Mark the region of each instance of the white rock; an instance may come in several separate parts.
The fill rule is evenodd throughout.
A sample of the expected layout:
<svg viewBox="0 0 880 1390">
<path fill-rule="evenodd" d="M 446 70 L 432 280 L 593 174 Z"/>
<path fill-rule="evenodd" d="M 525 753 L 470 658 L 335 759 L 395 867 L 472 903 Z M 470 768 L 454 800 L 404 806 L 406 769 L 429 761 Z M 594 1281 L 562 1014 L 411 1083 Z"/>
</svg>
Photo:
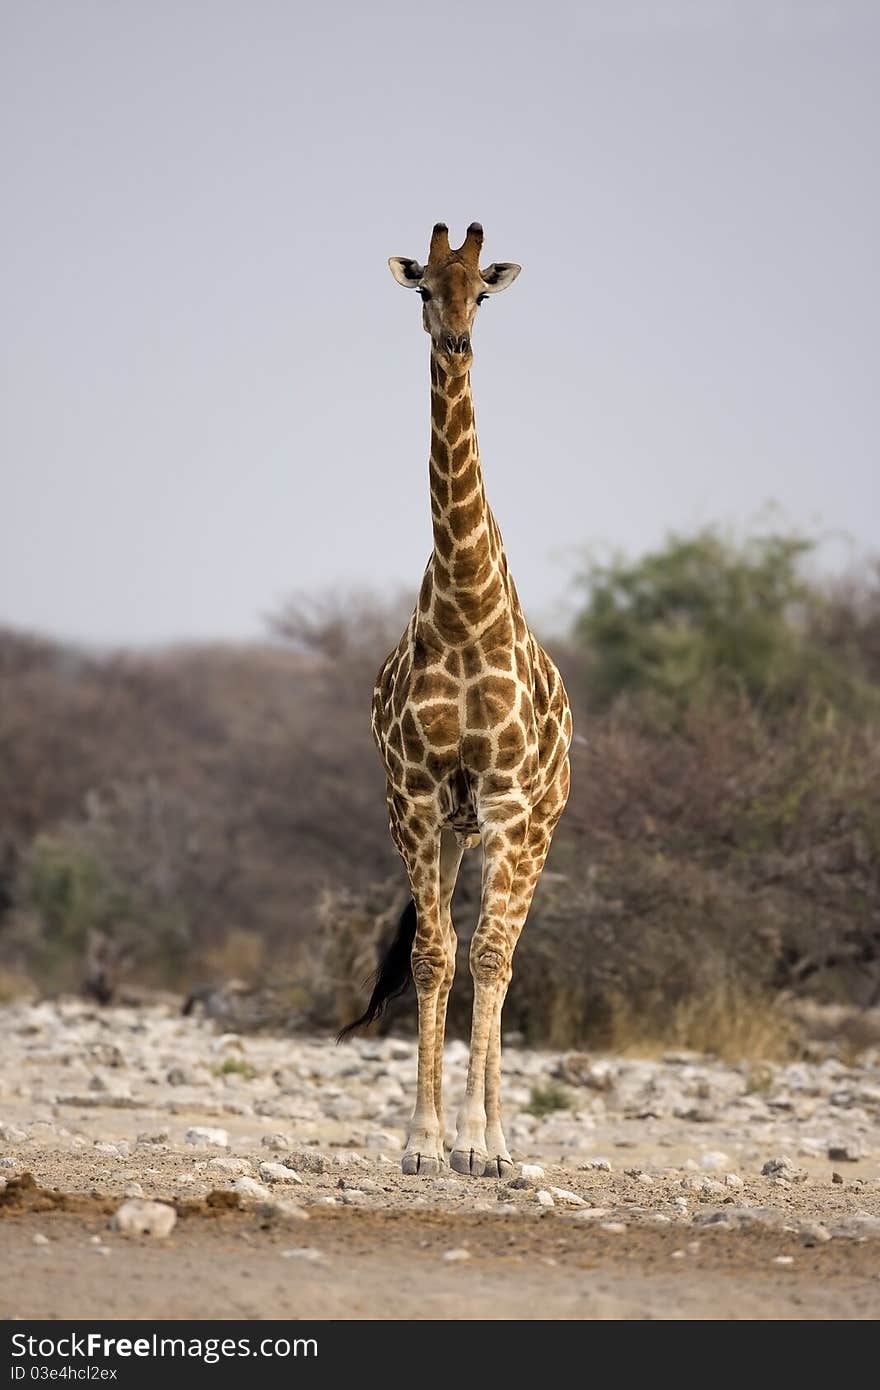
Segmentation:
<svg viewBox="0 0 880 1390">
<path fill-rule="evenodd" d="M 188 1129 L 185 1134 L 185 1143 L 200 1147 L 213 1146 L 226 1148 L 229 1144 L 229 1135 L 226 1129 L 204 1126 L 195 1126 Z"/>
<path fill-rule="evenodd" d="M 309 1262 L 318 1262 L 324 1259 L 323 1252 L 316 1248 L 312 1247 L 295 1247 L 280 1251 L 281 1258 L 288 1259 L 297 1259 Z"/>
<path fill-rule="evenodd" d="M 0 1127 L 0 1140 L 7 1143 L 16 1144 L 27 1142 L 29 1137 L 27 1132 L 16 1126 L 11 1124 L 2 1124 Z"/>
<path fill-rule="evenodd" d="M 272 1196 L 270 1188 L 248 1176 L 241 1176 L 232 1185 L 232 1190 L 242 1196 L 250 1200 L 270 1200 Z"/>
<path fill-rule="evenodd" d="M 586 1208 L 577 1210 L 574 1214 L 574 1217 L 579 1220 L 598 1220 L 609 1215 L 611 1210 L 610 1208 L 600 1207 L 594 1208 Z"/>
<path fill-rule="evenodd" d="M 36 1246 L 40 1246 L 44 1247 L 49 1245 L 49 1238 L 42 1233 L 35 1233 L 32 1239 L 33 1244 Z"/>
<path fill-rule="evenodd" d="M 539 1189 L 536 1193 L 536 1200 L 542 1207 L 549 1208 L 555 1205 L 553 1197 L 549 1191 L 545 1189 Z"/>
<path fill-rule="evenodd" d="M 131 1199 L 142 1199 L 144 1196 L 144 1192 L 140 1183 L 136 1182 L 132 1182 L 127 1184 L 124 1190 L 125 1197 Z"/>
<path fill-rule="evenodd" d="M 782 1155 L 767 1160 L 762 1167 L 761 1172 L 764 1176 L 780 1179 L 787 1182 L 800 1182 L 806 1180 L 807 1176 L 805 1171 L 796 1167 L 791 1158 L 786 1155 Z"/>
<path fill-rule="evenodd" d="M 613 1221 L 611 1222 L 604 1222 L 600 1223 L 600 1228 L 610 1233 L 619 1234 L 624 1233 L 627 1229 L 625 1223 Z"/>
<path fill-rule="evenodd" d="M 461 1262 L 471 1259 L 471 1252 L 464 1248 L 456 1248 L 445 1251 L 442 1257 L 445 1262 Z"/>
<path fill-rule="evenodd" d="M 865 1150 L 861 1144 L 853 1141 L 843 1142 L 838 1140 L 828 1145 L 827 1156 L 831 1161 L 850 1162 L 857 1162 L 867 1156 Z"/>
<path fill-rule="evenodd" d="M 402 1150 L 404 1141 L 397 1135 L 383 1130 L 369 1133 L 364 1137 L 364 1147 L 371 1150 Z"/>
<path fill-rule="evenodd" d="M 206 1165 L 208 1169 L 238 1175 L 252 1175 L 252 1163 L 245 1158 L 232 1156 L 220 1155 L 210 1159 Z"/>
<path fill-rule="evenodd" d="M 569 1190 L 557 1187 L 551 1187 L 549 1190 L 554 1199 L 568 1205 L 578 1207 L 585 1207 L 589 1204 L 581 1196 Z"/>
<path fill-rule="evenodd" d="M 289 1151 L 292 1146 L 290 1141 L 287 1136 L 281 1133 L 277 1133 L 269 1135 L 263 1135 L 260 1142 L 262 1146 L 274 1151 Z M 292 1254 L 296 1252 L 289 1252 Z"/>
<path fill-rule="evenodd" d="M 177 1214 L 173 1207 L 164 1203 L 153 1201 L 127 1200 L 117 1211 L 113 1219 L 114 1228 L 124 1235 L 146 1235 L 160 1239 L 169 1236 L 177 1221 Z"/>
<path fill-rule="evenodd" d="M 525 1163 L 520 1166 L 520 1176 L 533 1181 L 544 1179 L 545 1173 L 544 1168 L 539 1165 Z"/>
<path fill-rule="evenodd" d="M 309 1219 L 309 1213 L 297 1203 L 285 1197 L 272 1193 L 262 1210 L 273 1219 L 286 1222 L 303 1221 Z"/>
<path fill-rule="evenodd" d="M 295 1184 L 302 1185 L 302 1179 L 296 1171 L 279 1162 L 261 1162 L 259 1168 L 260 1177 L 266 1182 Z"/>
<path fill-rule="evenodd" d="M 706 1151 L 700 1155 L 700 1167 L 705 1171 L 715 1171 L 725 1168 L 729 1163 L 729 1158 L 727 1154 L 722 1151 Z"/>
<path fill-rule="evenodd" d="M 777 1265 L 784 1266 L 788 1266 L 793 1265 L 795 1259 L 791 1256 L 785 1255 L 779 1255 L 781 1256 L 774 1257 L 772 1262 Z"/>
<path fill-rule="evenodd" d="M 171 1135 L 167 1129 L 161 1129 L 153 1131 L 144 1131 L 137 1134 L 137 1144 L 152 1145 L 167 1144 Z"/>
<path fill-rule="evenodd" d="M 307 1149 L 291 1151 L 290 1156 L 287 1163 L 299 1173 L 307 1173 L 322 1174 L 327 1170 L 328 1160 L 326 1156 L 317 1150 Z"/>
</svg>

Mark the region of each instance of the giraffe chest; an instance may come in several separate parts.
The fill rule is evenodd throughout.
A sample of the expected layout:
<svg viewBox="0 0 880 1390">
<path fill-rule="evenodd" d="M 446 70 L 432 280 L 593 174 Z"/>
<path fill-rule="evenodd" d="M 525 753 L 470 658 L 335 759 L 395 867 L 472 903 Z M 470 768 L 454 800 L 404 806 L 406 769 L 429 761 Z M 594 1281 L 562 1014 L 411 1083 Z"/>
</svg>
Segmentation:
<svg viewBox="0 0 880 1390">
<path fill-rule="evenodd" d="M 531 783 L 536 768 L 539 732 L 533 711 L 531 671 L 524 667 L 522 653 L 509 646 L 470 659 L 467 650 L 458 654 L 456 674 L 451 673 L 446 654 L 404 650 L 395 654 L 381 674 L 374 703 L 374 733 L 392 785 L 406 796 L 429 796 L 451 787 L 460 801 L 463 783 L 472 792 L 495 785 L 502 791 L 520 782 Z"/>
</svg>

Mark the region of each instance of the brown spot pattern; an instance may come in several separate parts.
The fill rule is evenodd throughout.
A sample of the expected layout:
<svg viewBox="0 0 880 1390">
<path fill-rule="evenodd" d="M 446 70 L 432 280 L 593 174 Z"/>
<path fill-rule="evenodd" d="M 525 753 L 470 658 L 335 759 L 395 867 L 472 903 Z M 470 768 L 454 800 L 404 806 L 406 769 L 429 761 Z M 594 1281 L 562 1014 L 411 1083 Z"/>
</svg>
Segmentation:
<svg viewBox="0 0 880 1390">
<path fill-rule="evenodd" d="M 468 375 L 448 376 L 432 357 L 430 489 L 435 549 L 421 586 L 414 618 L 377 678 L 372 711 L 373 733 L 387 772 L 391 836 L 408 866 L 426 952 L 430 945 L 430 915 L 437 910 L 437 847 L 440 825 L 480 816 L 487 869 L 478 950 L 499 952 L 506 959 L 520 929 L 556 823 L 567 798 L 571 717 L 564 688 L 554 665 L 528 629 L 505 558 L 500 533 L 487 504 L 473 430 L 473 410 Z"/>
</svg>

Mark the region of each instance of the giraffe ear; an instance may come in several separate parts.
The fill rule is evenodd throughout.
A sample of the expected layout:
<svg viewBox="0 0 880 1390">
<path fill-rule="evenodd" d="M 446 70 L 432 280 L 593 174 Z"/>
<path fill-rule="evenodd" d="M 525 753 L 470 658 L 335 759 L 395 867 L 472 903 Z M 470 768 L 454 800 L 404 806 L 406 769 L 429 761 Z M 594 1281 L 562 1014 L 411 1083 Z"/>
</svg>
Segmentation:
<svg viewBox="0 0 880 1390">
<path fill-rule="evenodd" d="M 490 265 L 480 271 L 485 287 L 485 293 L 497 293 L 509 287 L 520 273 L 521 268 L 519 264 L 498 262 Z"/>
<path fill-rule="evenodd" d="M 412 289 L 418 288 L 426 269 L 414 259 L 394 256 L 389 258 L 388 264 L 392 274 L 399 284 Z"/>
</svg>

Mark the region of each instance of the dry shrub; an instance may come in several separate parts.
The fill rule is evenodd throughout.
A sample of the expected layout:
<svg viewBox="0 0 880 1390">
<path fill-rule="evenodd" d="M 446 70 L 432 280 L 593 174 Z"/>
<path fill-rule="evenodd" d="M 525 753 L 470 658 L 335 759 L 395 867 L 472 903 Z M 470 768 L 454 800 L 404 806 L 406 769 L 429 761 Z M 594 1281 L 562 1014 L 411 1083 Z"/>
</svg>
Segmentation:
<svg viewBox="0 0 880 1390">
<path fill-rule="evenodd" d="M 194 647 L 101 657 L 14 633 L 0 633 L 0 943 L 6 968 L 47 988 L 81 981 L 89 932 L 102 933 L 124 958 L 129 977 L 153 985 L 204 986 L 201 998 L 238 1026 L 339 1027 L 364 1005 L 361 983 L 372 971 L 406 897 L 404 873 L 388 837 L 383 777 L 368 730 L 372 677 L 403 625 L 403 606 L 360 598 L 290 605 L 275 623 L 287 646 Z M 757 1056 L 786 1050 L 782 997 L 870 1010 L 880 1004 L 880 733 L 866 702 L 833 703 L 809 683 L 786 678 L 785 697 L 766 704 L 735 680 L 707 699 L 676 699 L 673 719 L 651 692 L 624 690 L 607 708 L 590 710 L 586 655 L 573 641 L 557 655 L 575 701 L 572 795 L 517 952 L 504 1023 L 535 1045 L 702 1046 Z M 852 668 L 854 681 L 876 685 L 877 586 L 854 597 L 841 587 L 801 618 L 802 641 Z M 449 1016 L 451 1033 L 467 1037 L 472 1001 L 467 949 L 478 912 L 479 854 L 466 856 L 453 910 L 461 945 Z M 415 1026 L 413 990 L 392 1007 L 387 1026 Z"/>
<path fill-rule="evenodd" d="M 797 1050 L 799 1032 L 793 1020 L 784 1010 L 783 1001 L 768 993 L 750 989 L 745 984 L 720 982 L 704 993 L 691 993 L 670 1008 L 662 994 L 641 1001 L 638 1010 L 626 999 L 613 1000 L 610 1013 L 607 1048 L 616 1052 L 634 1052 L 644 1055 L 677 1048 L 715 1055 L 731 1062 L 755 1059 L 779 1059 L 789 1057 Z"/>
<path fill-rule="evenodd" d="M 256 934 L 233 929 L 215 944 L 206 948 L 202 956 L 203 965 L 206 975 L 217 980 L 241 979 L 254 980 L 261 978 L 265 972 L 266 942 L 264 938 Z"/>
</svg>

